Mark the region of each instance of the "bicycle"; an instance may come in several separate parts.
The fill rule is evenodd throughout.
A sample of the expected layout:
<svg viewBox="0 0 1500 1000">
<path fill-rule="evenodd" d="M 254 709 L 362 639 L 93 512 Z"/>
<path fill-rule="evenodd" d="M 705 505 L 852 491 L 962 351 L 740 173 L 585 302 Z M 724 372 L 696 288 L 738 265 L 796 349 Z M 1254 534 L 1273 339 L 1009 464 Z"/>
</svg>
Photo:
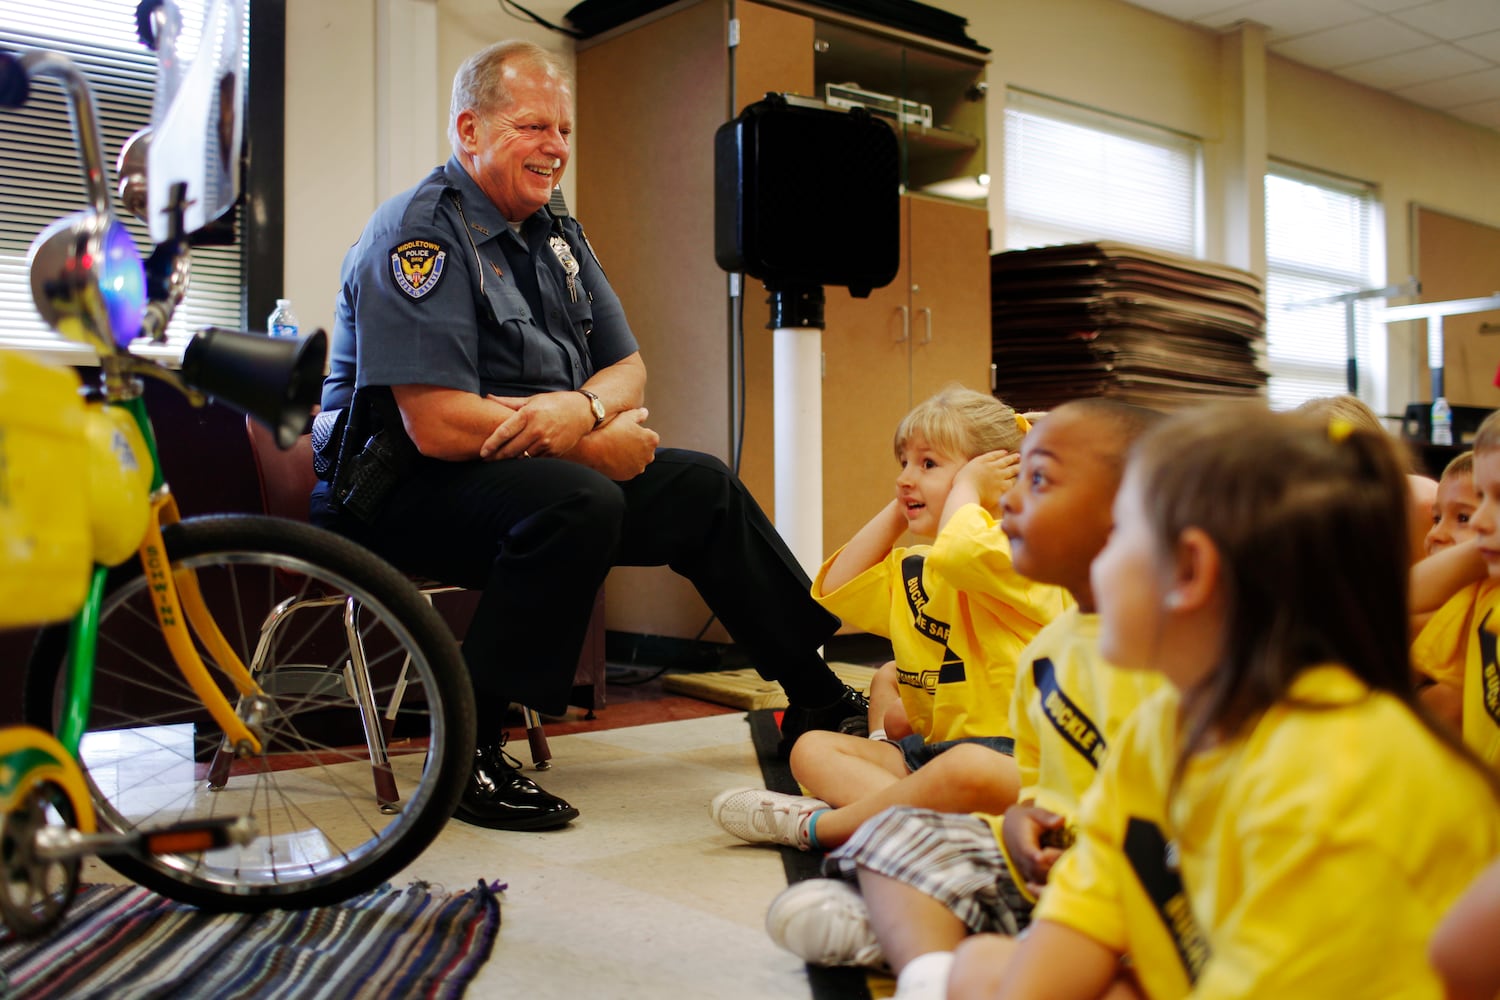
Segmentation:
<svg viewBox="0 0 1500 1000">
<path fill-rule="evenodd" d="M 20 107 L 33 80 L 50 76 L 66 89 L 91 206 L 44 229 L 29 257 L 34 297 L 49 326 L 99 352 L 101 381 L 81 397 L 74 373 L 0 350 L 0 375 L 21 370 L 41 410 L 31 415 L 57 433 L 50 443 L 89 469 L 56 463 L 30 483 L 46 500 L 20 530 L 54 529 L 69 537 L 62 550 L 92 547 L 94 564 L 47 556 L 47 544 L 29 570 L 52 578 L 0 613 L 0 626 L 43 625 L 27 667 L 23 726 L 0 731 L 0 917 L 16 933 L 39 933 L 60 920 L 77 885 L 80 856 L 94 852 L 125 877 L 166 896 L 207 909 L 245 911 L 329 904 L 373 888 L 399 871 L 429 844 L 453 813 L 471 765 L 475 713 L 469 679 L 452 632 L 407 577 L 359 545 L 311 525 L 257 515 L 180 516 L 160 465 L 141 377 L 161 379 L 199 405 L 212 397 L 271 425 L 286 446 L 306 423 L 323 370 L 324 331 L 288 345 L 257 334 L 209 328 L 194 335 L 178 371 L 133 352 L 139 334 L 158 343 L 185 285 L 189 248 L 182 221 L 191 183 L 173 185 L 170 235 L 143 264 L 110 204 L 89 84 L 64 55 L 35 51 L 0 58 L 0 106 Z M 67 523 L 66 497 L 90 476 L 109 484 L 87 512 L 93 527 Z M 0 399 L 0 472 L 35 453 L 6 428 L 8 399 Z M 0 480 L 0 515 L 12 500 Z"/>
</svg>

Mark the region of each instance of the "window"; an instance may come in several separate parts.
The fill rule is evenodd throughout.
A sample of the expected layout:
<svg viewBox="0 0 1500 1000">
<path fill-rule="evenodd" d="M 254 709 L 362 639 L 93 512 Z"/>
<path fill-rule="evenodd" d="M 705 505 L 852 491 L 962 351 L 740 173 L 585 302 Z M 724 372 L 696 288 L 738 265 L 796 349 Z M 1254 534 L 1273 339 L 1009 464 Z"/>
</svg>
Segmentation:
<svg viewBox="0 0 1500 1000">
<path fill-rule="evenodd" d="M 1312 306 L 1299 305 L 1370 288 L 1378 271 L 1375 247 L 1377 203 L 1371 186 L 1277 165 L 1265 177 L 1267 277 L 1266 281 L 1268 390 L 1272 408 L 1290 408 L 1312 398 L 1348 392 L 1347 368 L 1350 312 L 1342 301 Z M 1360 382 L 1358 394 L 1368 401 L 1381 395 L 1372 378 L 1375 367 L 1371 353 L 1372 311 L 1383 302 L 1378 299 L 1353 300 L 1353 336 Z"/>
<path fill-rule="evenodd" d="M 1202 256 L 1201 142 L 1188 136 L 1012 89 L 1008 94 L 1005 116 L 1005 170 L 1006 248 L 1015 249 L 1051 244 L 1109 240 L 1191 256 Z"/>
<path fill-rule="evenodd" d="M 92 360 L 91 348 L 59 337 L 43 324 L 32 300 L 26 262 L 31 241 L 51 222 L 87 206 L 87 197 L 66 97 L 55 79 L 36 82 L 25 108 L 0 110 L 0 332 L 0 345 L 37 349 L 74 364 Z M 136 0 L 49 0 L 41 17 L 34 0 L 0 0 L 0 46 L 9 51 L 40 48 L 61 52 L 73 61 L 92 86 L 111 191 L 115 185 L 114 164 L 122 144 L 150 120 L 157 56 L 138 41 L 135 31 Z M 238 235 L 233 246 L 193 247 L 190 289 L 167 331 L 178 355 L 191 331 L 205 325 L 244 326 L 242 252 Z M 182 15 L 184 45 L 193 46 L 209 0 L 175 0 Z M 144 258 L 153 248 L 144 224 L 119 208 L 115 206 Z M 249 34 L 247 12 L 242 7 L 242 30 Z"/>
</svg>

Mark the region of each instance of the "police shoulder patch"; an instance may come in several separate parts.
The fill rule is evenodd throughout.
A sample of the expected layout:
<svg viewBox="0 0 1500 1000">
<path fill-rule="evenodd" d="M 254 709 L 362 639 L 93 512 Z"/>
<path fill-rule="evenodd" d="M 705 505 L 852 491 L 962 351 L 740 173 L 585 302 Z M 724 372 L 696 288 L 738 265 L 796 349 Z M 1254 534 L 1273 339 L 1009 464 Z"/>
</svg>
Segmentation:
<svg viewBox="0 0 1500 1000">
<path fill-rule="evenodd" d="M 427 240 L 411 240 L 399 245 L 392 250 L 390 256 L 392 277 L 397 288 L 411 299 L 420 300 L 436 288 L 444 273 L 446 257 L 446 250 L 441 244 Z"/>
</svg>

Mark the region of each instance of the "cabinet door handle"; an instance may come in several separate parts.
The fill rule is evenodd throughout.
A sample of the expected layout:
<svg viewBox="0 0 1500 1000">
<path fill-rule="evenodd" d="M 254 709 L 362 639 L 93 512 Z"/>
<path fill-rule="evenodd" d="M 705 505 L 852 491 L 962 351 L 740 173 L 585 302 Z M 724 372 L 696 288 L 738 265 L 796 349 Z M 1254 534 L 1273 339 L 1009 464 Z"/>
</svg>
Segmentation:
<svg viewBox="0 0 1500 1000">
<path fill-rule="evenodd" d="M 894 342 L 899 343 L 906 342 L 910 336 L 910 311 L 907 305 L 903 304 L 897 307 L 901 317 L 901 332 Z"/>
<path fill-rule="evenodd" d="M 923 345 L 932 343 L 933 337 L 933 311 L 931 307 L 922 307 L 920 311 L 925 315 L 925 336 L 921 343 Z"/>
</svg>

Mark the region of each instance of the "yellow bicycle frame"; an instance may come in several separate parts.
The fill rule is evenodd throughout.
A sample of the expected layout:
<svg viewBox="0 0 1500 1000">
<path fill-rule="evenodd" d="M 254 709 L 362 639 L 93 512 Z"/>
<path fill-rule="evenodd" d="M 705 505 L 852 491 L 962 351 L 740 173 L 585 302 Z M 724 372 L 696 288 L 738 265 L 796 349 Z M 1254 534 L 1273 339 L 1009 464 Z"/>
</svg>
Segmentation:
<svg viewBox="0 0 1500 1000">
<path fill-rule="evenodd" d="M 196 634 L 220 668 L 244 697 L 258 696 L 264 693 L 223 635 L 204 602 L 195 574 L 190 570 L 171 571 L 162 537 L 162 529 L 181 520 L 174 497 L 163 488 L 152 496 L 152 514 L 138 554 L 154 597 L 153 608 L 171 653 L 182 674 L 237 752 L 259 753 L 262 743 L 245 725 L 214 682 L 191 637 Z"/>
</svg>

